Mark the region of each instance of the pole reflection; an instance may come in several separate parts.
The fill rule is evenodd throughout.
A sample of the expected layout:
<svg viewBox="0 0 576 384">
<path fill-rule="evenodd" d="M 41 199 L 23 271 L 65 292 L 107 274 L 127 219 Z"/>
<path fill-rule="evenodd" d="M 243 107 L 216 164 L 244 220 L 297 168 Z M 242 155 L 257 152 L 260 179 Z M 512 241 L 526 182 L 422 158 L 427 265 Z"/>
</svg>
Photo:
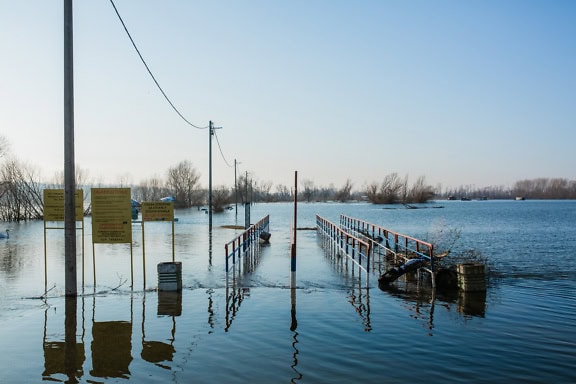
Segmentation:
<svg viewBox="0 0 576 384">
<path fill-rule="evenodd" d="M 42 381 L 76 383 L 87 380 L 83 376 L 87 374 L 89 382 L 100 382 L 107 379 L 131 379 L 130 367 L 133 362 L 133 310 L 134 298 L 130 295 L 129 320 L 115 320 L 97 321 L 97 297 L 93 295 L 92 306 L 92 319 L 87 321 L 92 337 L 88 351 L 84 340 L 86 332 L 85 303 L 85 296 L 81 297 L 82 302 L 81 317 L 78 317 L 78 297 L 67 297 L 62 299 L 65 308 L 64 319 L 64 332 L 51 330 L 50 318 L 62 316 L 56 311 L 57 307 L 49 307 L 45 310 L 42 345 L 44 356 L 44 368 L 42 372 Z M 159 363 L 163 361 L 171 361 L 175 353 L 174 344 L 176 326 L 175 317 L 180 315 L 182 302 L 180 293 L 169 295 L 161 294 L 158 303 L 158 316 L 172 316 L 169 343 L 149 341 L 145 337 L 145 301 L 142 302 L 142 359 L 165 368 L 170 368 Z M 77 340 L 79 327 L 81 340 Z M 78 325 L 78 318 L 82 320 Z M 103 316 L 110 315 L 106 312 Z"/>
<path fill-rule="evenodd" d="M 65 382 L 72 383 L 78 383 L 84 374 L 83 369 L 83 365 L 86 358 L 83 339 L 78 343 L 76 338 L 77 324 L 77 297 L 65 297 L 64 339 L 48 340 L 48 311 L 52 308 L 47 308 L 45 312 L 43 339 L 44 363 L 44 369 L 42 376 L 42 381 L 61 381 L 59 377 L 66 377 Z"/>
<path fill-rule="evenodd" d="M 303 375 L 297 370 L 299 349 L 298 351 L 297 346 L 299 342 L 298 339 L 297 324 L 298 326 L 296 315 L 296 288 L 292 286 L 291 291 L 291 322 L 290 329 L 293 333 L 292 338 L 292 342 L 291 344 L 293 349 L 291 369 L 292 369 L 296 375 L 291 378 L 291 383 L 295 383 L 302 379 Z"/>
</svg>

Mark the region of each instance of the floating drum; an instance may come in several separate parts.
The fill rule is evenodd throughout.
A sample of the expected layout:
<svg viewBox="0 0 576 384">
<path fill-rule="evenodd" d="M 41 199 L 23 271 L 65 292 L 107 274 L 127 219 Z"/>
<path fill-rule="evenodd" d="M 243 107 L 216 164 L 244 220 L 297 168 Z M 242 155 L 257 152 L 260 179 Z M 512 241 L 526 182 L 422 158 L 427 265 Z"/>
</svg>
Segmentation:
<svg viewBox="0 0 576 384">
<path fill-rule="evenodd" d="M 458 280 L 458 286 L 460 290 L 467 292 L 478 292 L 486 290 L 485 269 L 484 264 L 476 263 L 467 263 L 463 264 L 457 264 Z"/>
<path fill-rule="evenodd" d="M 157 267 L 158 271 L 158 291 L 182 291 L 182 262 L 162 262 L 164 263 L 159 263 Z"/>
<path fill-rule="evenodd" d="M 261 243 L 268 244 L 271 236 L 271 233 L 264 231 L 262 231 L 259 236 Z"/>
</svg>

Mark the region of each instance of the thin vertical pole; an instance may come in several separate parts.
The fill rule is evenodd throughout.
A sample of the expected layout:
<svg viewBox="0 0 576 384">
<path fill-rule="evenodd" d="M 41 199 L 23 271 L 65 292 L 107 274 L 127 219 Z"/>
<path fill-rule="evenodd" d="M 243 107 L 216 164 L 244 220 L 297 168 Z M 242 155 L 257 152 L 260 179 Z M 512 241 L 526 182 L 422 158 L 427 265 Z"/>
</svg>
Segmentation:
<svg viewBox="0 0 576 384">
<path fill-rule="evenodd" d="M 95 254 L 95 244 L 96 243 L 92 242 L 92 246 L 93 264 L 93 273 L 94 289 L 94 293 L 96 290 L 96 261 Z"/>
<path fill-rule="evenodd" d="M 46 225 L 46 220 L 44 220 L 44 267 L 45 287 L 45 295 L 47 295 L 47 249 L 46 230 L 47 230 Z"/>
<path fill-rule="evenodd" d="M 234 176 L 235 182 L 234 186 L 235 190 L 235 210 L 237 216 L 238 201 L 238 197 L 237 180 L 237 161 L 238 160 L 234 159 Z"/>
<path fill-rule="evenodd" d="M 209 229 L 212 230 L 212 144 L 213 126 L 213 122 L 209 120 L 209 183 L 208 202 L 209 224 Z"/>
<path fill-rule="evenodd" d="M 143 254 L 142 252 L 143 258 L 143 285 L 145 291 L 146 289 L 146 269 L 145 246 L 145 222 L 143 218 L 142 220 L 142 246 Z"/>
<path fill-rule="evenodd" d="M 174 218 L 172 218 L 172 223 L 171 221 L 172 227 L 172 261 L 175 262 L 175 245 L 174 228 L 175 230 L 174 223 Z"/>
<path fill-rule="evenodd" d="M 297 188 L 297 171 L 295 171 L 294 199 L 294 215 L 293 241 L 291 251 L 291 286 L 293 289 L 296 285 L 295 281 L 296 269 L 296 255 L 297 233 L 297 201 L 298 203 L 297 197 L 298 193 Z"/>
<path fill-rule="evenodd" d="M 74 138 L 74 97 L 73 74 L 73 15 L 72 0 L 64 0 L 64 144 L 65 208 L 65 296 L 77 296 L 76 246 L 75 185 Z"/>
</svg>

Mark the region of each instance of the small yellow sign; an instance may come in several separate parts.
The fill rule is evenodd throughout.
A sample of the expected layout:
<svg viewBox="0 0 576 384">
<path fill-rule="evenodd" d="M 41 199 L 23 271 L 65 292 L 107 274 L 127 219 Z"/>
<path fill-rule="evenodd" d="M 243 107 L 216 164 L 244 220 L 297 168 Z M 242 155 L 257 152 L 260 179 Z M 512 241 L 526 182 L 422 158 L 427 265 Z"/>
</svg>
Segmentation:
<svg viewBox="0 0 576 384">
<path fill-rule="evenodd" d="M 65 207 L 65 197 L 63 189 L 45 189 L 43 192 L 44 214 L 44 221 L 65 221 L 64 213 Z M 75 221 L 82 221 L 84 212 L 83 205 L 83 190 L 76 190 L 75 197 Z"/>
<path fill-rule="evenodd" d="M 172 202 L 142 202 L 142 221 L 174 221 L 174 208 Z"/>
<path fill-rule="evenodd" d="M 92 239 L 93 243 L 132 243 L 131 206 L 130 204 L 131 194 L 130 188 L 92 188 L 91 192 L 92 216 Z"/>
</svg>

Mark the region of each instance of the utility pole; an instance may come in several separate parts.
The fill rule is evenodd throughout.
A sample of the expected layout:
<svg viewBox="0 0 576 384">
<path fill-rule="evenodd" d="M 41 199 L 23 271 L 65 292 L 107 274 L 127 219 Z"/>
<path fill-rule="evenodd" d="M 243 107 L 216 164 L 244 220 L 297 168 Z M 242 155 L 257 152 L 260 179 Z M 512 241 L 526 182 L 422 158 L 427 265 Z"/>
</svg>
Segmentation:
<svg viewBox="0 0 576 384">
<path fill-rule="evenodd" d="M 219 129 L 222 127 L 214 127 L 213 122 L 209 120 L 209 185 L 208 202 L 209 224 L 209 230 L 213 229 L 212 228 L 212 138 L 215 129 Z"/>
<path fill-rule="evenodd" d="M 74 97 L 73 74 L 73 13 L 72 0 L 64 0 L 64 184 L 65 210 L 64 208 L 65 226 L 65 296 L 77 296 L 76 246 L 75 185 L 74 137 Z"/>
<path fill-rule="evenodd" d="M 213 122 L 209 120 L 209 185 L 208 202 L 209 224 L 209 230 L 213 229 L 212 228 L 212 144 L 213 126 Z"/>
</svg>

